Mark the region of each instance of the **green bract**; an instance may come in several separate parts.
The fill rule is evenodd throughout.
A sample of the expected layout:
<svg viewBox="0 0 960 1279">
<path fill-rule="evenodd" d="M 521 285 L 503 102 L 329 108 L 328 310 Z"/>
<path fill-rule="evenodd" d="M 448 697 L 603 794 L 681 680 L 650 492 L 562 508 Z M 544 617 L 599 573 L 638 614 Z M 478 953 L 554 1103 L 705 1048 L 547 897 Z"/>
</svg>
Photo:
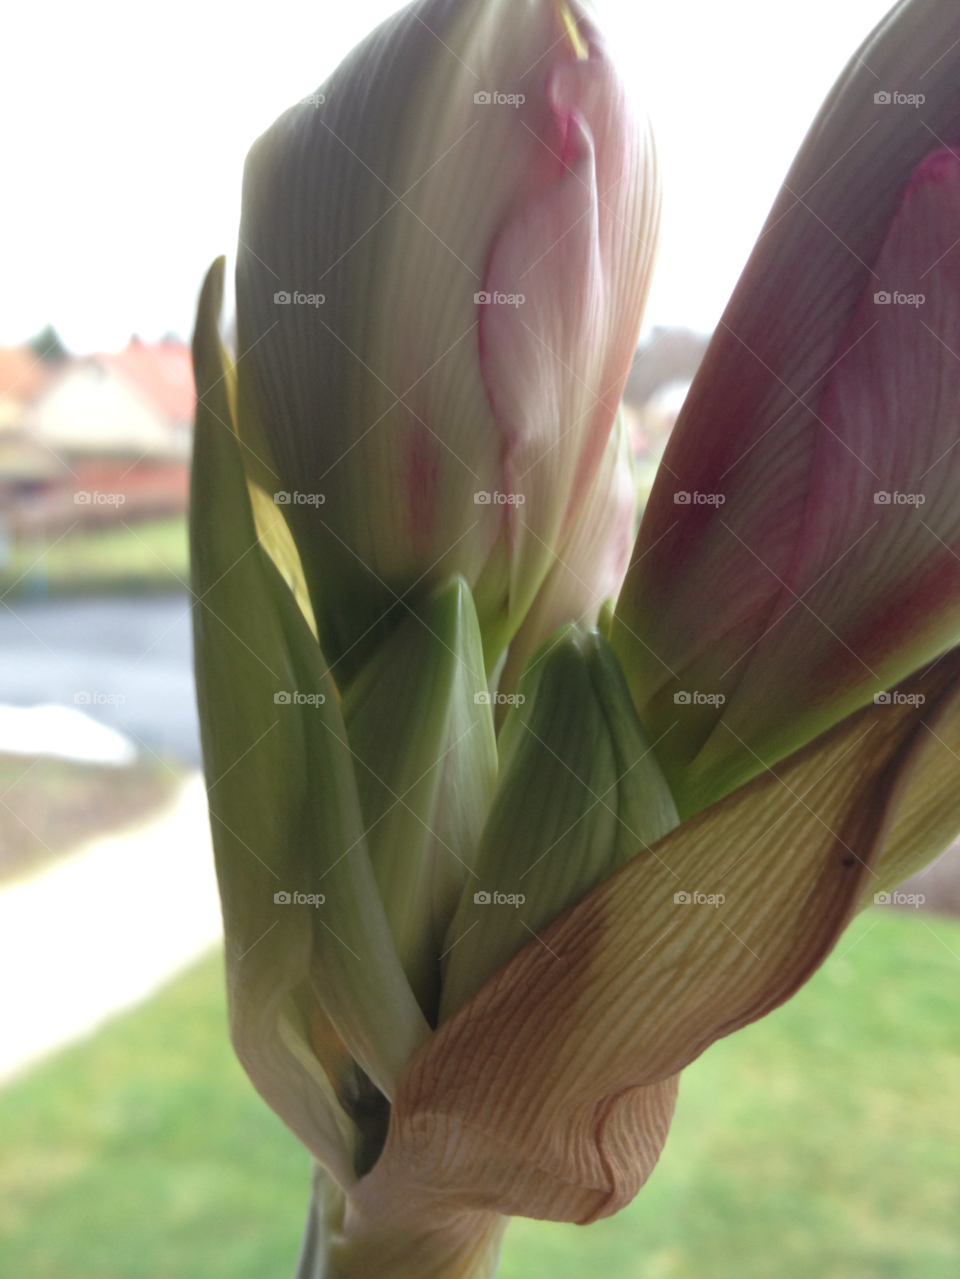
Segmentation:
<svg viewBox="0 0 960 1279">
<path fill-rule="evenodd" d="M 650 854 L 650 846 L 679 824 L 675 806 L 632 703 L 616 657 L 600 634 L 566 626 L 535 655 L 519 685 L 519 705 L 509 713 L 500 737 L 501 777 L 476 860 L 477 878 L 467 884 L 447 937 L 442 1014 L 449 1015 L 528 942 L 630 857 Z"/>
<path fill-rule="evenodd" d="M 313 634 L 287 585 L 257 537 L 229 401 L 232 373 L 225 363 L 216 326 L 222 293 L 223 259 L 212 267 L 201 298 L 194 347 L 198 400 L 191 508 L 195 652 L 199 706 L 212 829 L 225 922 L 231 1029 L 237 1051 L 261 1092 L 311 1148 L 349 1182 L 350 1145 L 341 1141 L 338 1118 L 325 1093 L 304 1077 L 303 1057 L 321 1047 L 301 1015 L 294 1020 L 303 1050 L 295 1056 L 280 1038 L 280 1016 L 294 1005 L 318 1007 L 345 1046 L 350 1076 L 356 1064 L 387 1098 L 412 1052 L 429 1032 L 397 957 L 369 858 L 360 804 L 337 691 Z M 295 892 L 325 896 L 323 908 L 303 909 L 275 897 Z M 333 1062 L 333 1088 L 347 1109 L 355 1078 L 339 1079 Z M 324 701 L 303 705 L 276 699 L 298 692 Z M 310 1077 L 315 1085 L 332 1066 L 325 1061 Z"/>
<path fill-rule="evenodd" d="M 472 596 L 464 580 L 458 576 L 410 610 L 404 622 L 360 672 L 345 695 L 343 709 L 374 872 L 400 957 L 419 1002 L 433 1021 L 439 1004 L 441 943 L 464 886 L 477 881 L 471 867 L 496 784 L 497 752 L 491 708 L 487 700 L 482 647 Z"/>
</svg>

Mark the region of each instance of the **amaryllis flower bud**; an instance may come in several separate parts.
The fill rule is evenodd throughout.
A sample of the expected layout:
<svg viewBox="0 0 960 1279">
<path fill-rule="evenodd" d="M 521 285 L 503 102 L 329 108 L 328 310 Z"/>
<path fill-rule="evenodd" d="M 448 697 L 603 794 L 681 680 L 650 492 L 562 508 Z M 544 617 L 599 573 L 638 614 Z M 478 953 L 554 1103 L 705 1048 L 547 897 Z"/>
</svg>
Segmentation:
<svg viewBox="0 0 960 1279">
<path fill-rule="evenodd" d="M 623 573 L 632 502 L 622 430 L 611 426 L 647 267 L 643 146 L 593 28 L 557 0 L 433 0 L 393 18 L 314 97 L 276 124 L 250 160 L 239 281 L 241 358 L 231 365 L 217 337 L 222 261 L 202 292 L 194 349 L 199 394 L 191 519 L 198 696 L 219 883 L 224 906 L 231 1035 L 251 1079 L 318 1159 L 298 1279 L 490 1279 L 509 1214 L 585 1223 L 618 1210 L 650 1175 L 668 1131 L 680 1071 L 716 1039 L 769 1012 L 808 979 L 856 909 L 936 853 L 960 828 L 960 647 L 954 649 L 960 529 L 951 499 L 959 378 L 944 355 L 959 327 L 953 231 L 960 200 L 954 153 L 960 26 L 951 0 L 910 0 L 862 50 L 816 124 L 721 325 L 672 442 L 612 624 L 590 629 Z M 877 73 L 902 86 L 924 71 L 932 113 L 920 128 L 909 112 L 868 125 Z"/>
<path fill-rule="evenodd" d="M 960 450 L 955 446 L 960 409 L 960 153 L 944 148 L 943 140 L 960 140 L 960 113 L 955 92 L 957 19 L 949 4 L 914 3 L 868 41 L 822 111 L 781 192 L 697 376 L 664 457 L 621 598 L 612 636 L 648 733 L 663 742 L 658 753 L 683 814 L 695 812 L 809 740 L 960 641 Z M 878 84 L 916 84 L 923 74 L 924 110 L 894 108 Z"/>
<path fill-rule="evenodd" d="M 302 559 L 324 651 L 340 683 L 348 681 L 404 613 L 397 599 L 461 573 L 474 595 L 489 668 L 521 623 L 590 494 L 601 465 L 637 336 L 655 247 L 659 204 L 652 147 L 597 32 L 579 7 L 562 0 L 426 0 L 397 14 L 362 43 L 312 98 L 292 108 L 256 143 L 247 162 L 237 276 L 240 429 L 248 472 L 265 490 L 290 494 L 286 512 Z"/>
</svg>

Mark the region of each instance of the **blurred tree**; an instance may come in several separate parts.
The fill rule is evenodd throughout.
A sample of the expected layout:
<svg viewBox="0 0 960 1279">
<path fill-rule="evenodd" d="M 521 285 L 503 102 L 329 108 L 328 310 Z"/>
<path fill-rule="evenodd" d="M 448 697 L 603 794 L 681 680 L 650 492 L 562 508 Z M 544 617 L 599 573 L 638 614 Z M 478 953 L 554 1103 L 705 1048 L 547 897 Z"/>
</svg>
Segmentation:
<svg viewBox="0 0 960 1279">
<path fill-rule="evenodd" d="M 41 361 L 51 363 L 58 362 L 69 358 L 69 354 L 54 327 L 48 323 L 41 332 L 28 341 L 27 345 Z"/>
</svg>

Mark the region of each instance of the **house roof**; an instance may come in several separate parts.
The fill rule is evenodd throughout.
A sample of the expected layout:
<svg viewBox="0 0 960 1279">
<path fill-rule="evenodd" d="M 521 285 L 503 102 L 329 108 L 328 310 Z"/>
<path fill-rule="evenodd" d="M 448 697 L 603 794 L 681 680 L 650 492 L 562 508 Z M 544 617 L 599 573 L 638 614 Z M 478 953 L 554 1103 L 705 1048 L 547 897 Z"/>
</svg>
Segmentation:
<svg viewBox="0 0 960 1279">
<path fill-rule="evenodd" d="M 175 340 L 166 339 L 156 343 L 144 343 L 134 336 L 125 348 L 118 353 L 100 354 L 90 357 L 105 366 L 131 384 L 172 423 L 181 422 L 192 424 L 195 406 L 195 392 L 190 350 L 185 344 Z"/>
<path fill-rule="evenodd" d="M 193 395 L 191 385 L 185 393 L 182 380 L 183 364 L 170 351 L 166 360 L 157 359 L 149 348 L 112 356 L 94 355 L 68 361 L 36 398 L 24 420 L 25 427 L 58 455 L 117 456 L 164 458 L 189 457 Z"/>
</svg>

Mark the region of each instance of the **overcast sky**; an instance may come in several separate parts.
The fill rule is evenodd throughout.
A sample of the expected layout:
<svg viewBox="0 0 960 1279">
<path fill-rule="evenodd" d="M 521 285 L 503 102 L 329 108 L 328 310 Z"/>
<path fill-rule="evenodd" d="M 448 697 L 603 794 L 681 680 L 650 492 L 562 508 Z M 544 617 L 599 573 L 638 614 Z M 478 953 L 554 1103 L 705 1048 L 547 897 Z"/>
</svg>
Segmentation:
<svg viewBox="0 0 960 1279">
<path fill-rule="evenodd" d="M 217 0 L 169 0 L 162 7 L 94 0 L 82 5 L 50 0 L 42 5 L 16 5 L 4 19 L 5 58 L 0 90 L 5 194 L 0 206 L 0 344 L 14 344 L 52 322 L 72 350 L 118 349 L 133 331 L 150 340 L 170 330 L 188 337 L 199 283 L 212 257 L 235 246 L 242 162 L 250 143 L 285 107 L 315 89 L 359 38 L 400 5 L 387 0 L 275 0 L 246 7 Z M 886 0 L 811 0 L 801 6 L 769 0 L 606 1 L 607 27 L 654 120 L 665 181 L 665 236 L 646 324 L 665 323 L 710 330 L 723 308 L 786 169 L 822 99 L 860 40 L 890 7 Z"/>
</svg>

